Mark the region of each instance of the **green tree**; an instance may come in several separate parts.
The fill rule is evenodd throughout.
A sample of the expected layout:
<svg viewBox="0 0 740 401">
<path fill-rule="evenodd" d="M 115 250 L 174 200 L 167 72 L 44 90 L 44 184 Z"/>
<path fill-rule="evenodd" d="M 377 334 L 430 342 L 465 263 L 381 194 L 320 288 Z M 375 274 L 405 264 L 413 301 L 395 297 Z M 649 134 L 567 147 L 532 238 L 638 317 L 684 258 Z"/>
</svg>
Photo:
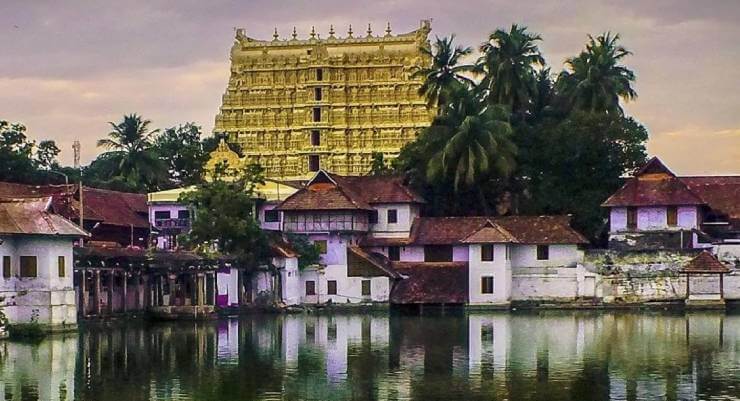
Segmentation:
<svg viewBox="0 0 740 401">
<path fill-rule="evenodd" d="M 33 184 L 55 183 L 62 182 L 61 177 L 47 173 L 51 168 L 58 169 L 58 164 L 56 160 L 59 150 L 54 141 L 48 140 L 43 140 L 37 145 L 35 141 L 29 139 L 26 134 L 27 128 L 22 124 L 0 120 L 0 181 L 6 181 Z"/>
<path fill-rule="evenodd" d="M 201 128 L 194 123 L 191 122 L 166 129 L 154 140 L 153 146 L 159 158 L 166 167 L 171 186 L 181 186 L 194 185 L 202 180 L 204 171 L 203 167 L 208 159 L 210 153 L 215 147 L 215 142 L 212 137 L 201 140 Z"/>
<path fill-rule="evenodd" d="M 417 140 L 408 145 L 403 149 L 396 165 L 399 170 L 410 175 L 412 184 L 422 188 L 424 194 L 433 198 L 457 204 L 461 204 L 455 197 L 463 198 L 468 194 L 474 194 L 478 202 L 477 206 L 467 211 L 475 210 L 489 215 L 492 201 L 490 190 L 500 186 L 501 181 L 506 179 L 515 167 L 516 148 L 511 140 L 511 127 L 508 122 L 509 114 L 501 105 L 490 105 L 471 95 L 468 90 L 461 89 L 453 96 L 451 101 L 443 110 L 442 114 L 435 119 L 431 126 L 423 131 Z M 495 186 L 492 181 L 499 181 Z"/>
<path fill-rule="evenodd" d="M 105 161 L 101 166 L 106 168 L 99 171 L 100 179 L 114 182 L 119 181 L 139 191 L 157 190 L 163 182 L 166 182 L 167 171 L 166 167 L 158 158 L 153 146 L 154 137 L 160 130 L 149 130 L 150 120 L 143 120 L 142 117 L 136 114 L 124 115 L 122 122 L 116 123 L 110 122 L 112 129 L 107 138 L 98 140 L 98 146 L 109 150 L 101 155 Z"/>
<path fill-rule="evenodd" d="M 502 29 L 498 29 L 489 35 L 489 39 L 479 48 L 482 54 L 476 65 L 476 70 L 484 74 L 480 86 L 485 90 L 489 103 L 507 105 L 515 115 L 521 115 L 530 111 L 532 104 L 537 99 L 537 67 L 545 66 L 545 61 L 540 52 L 537 44 L 541 39 L 540 35 L 527 32 L 527 27 L 513 24 L 508 32 Z"/>
<path fill-rule="evenodd" d="M 393 169 L 390 162 L 389 164 L 384 158 L 384 154 L 380 152 L 373 152 L 372 155 L 371 165 L 369 175 L 375 176 L 379 176 L 388 175 L 393 173 Z"/>
<path fill-rule="evenodd" d="M 629 101 L 636 98 L 637 94 L 632 85 L 635 80 L 635 73 L 620 63 L 624 58 L 632 53 L 618 43 L 620 35 L 608 32 L 595 38 L 589 35 L 589 40 L 584 51 L 575 57 L 569 58 L 566 62 L 566 69 L 559 76 L 556 86 L 560 94 L 565 97 L 573 108 L 592 112 L 623 113 L 619 100 Z"/>
<path fill-rule="evenodd" d="M 35 160 L 38 166 L 43 169 L 49 170 L 58 166 L 56 158 L 60 152 L 60 149 L 57 147 L 55 142 L 51 140 L 43 140 L 37 145 L 35 155 Z"/>
<path fill-rule="evenodd" d="M 644 164 L 646 157 L 645 143 L 648 137 L 647 130 L 634 119 L 618 115 L 598 114 L 575 111 L 565 119 L 548 119 L 522 133 L 531 138 L 528 150 L 522 154 L 520 171 L 527 183 L 527 196 L 522 197 L 521 211 L 528 214 L 573 214 L 573 225 L 591 239 L 596 240 L 603 236 L 606 219 L 605 211 L 599 205 L 623 184 L 622 176 Z"/>
<path fill-rule="evenodd" d="M 219 169 L 211 180 L 205 181 L 198 185 L 195 190 L 182 194 L 179 201 L 190 206 L 193 216 L 191 230 L 184 242 L 197 251 L 204 253 L 208 253 L 214 250 L 219 254 L 232 256 L 244 267 L 255 268 L 268 262 L 270 254 L 268 238 L 257 222 L 255 200 L 257 196 L 255 189 L 257 185 L 264 184 L 263 171 L 258 165 L 250 165 L 242 171 Z"/>
<path fill-rule="evenodd" d="M 429 107 L 436 107 L 439 112 L 447 103 L 451 93 L 460 87 L 470 85 L 472 80 L 462 75 L 473 70 L 473 66 L 462 63 L 462 59 L 472 53 L 472 48 L 453 45 L 454 35 L 442 39 L 437 37 L 432 50 L 422 46 L 421 51 L 431 59 L 431 65 L 427 67 L 420 67 L 415 70 L 411 77 L 423 79 L 423 83 L 419 89 L 419 94 L 425 96 Z"/>
</svg>

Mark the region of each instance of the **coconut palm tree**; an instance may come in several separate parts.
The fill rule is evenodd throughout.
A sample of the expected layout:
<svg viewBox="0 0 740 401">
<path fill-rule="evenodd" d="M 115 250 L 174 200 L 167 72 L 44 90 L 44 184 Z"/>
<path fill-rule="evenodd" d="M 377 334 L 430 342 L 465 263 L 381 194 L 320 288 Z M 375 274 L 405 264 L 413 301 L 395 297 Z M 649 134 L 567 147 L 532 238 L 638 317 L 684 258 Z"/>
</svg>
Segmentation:
<svg viewBox="0 0 740 401">
<path fill-rule="evenodd" d="M 112 160 L 111 169 L 108 173 L 108 179 L 123 180 L 131 186 L 140 189 L 155 189 L 167 176 L 166 168 L 157 157 L 152 147 L 154 138 L 159 131 L 148 129 L 151 122 L 136 114 L 124 115 L 122 122 L 117 123 L 109 122 L 112 130 L 105 139 L 101 139 L 97 142 L 98 146 L 109 150 L 102 155 Z"/>
<path fill-rule="evenodd" d="M 569 58 L 565 63 L 567 68 L 559 75 L 556 86 L 560 94 L 565 97 L 573 108 L 591 112 L 623 113 L 619 100 L 629 101 L 636 98 L 637 94 L 632 85 L 635 80 L 635 73 L 620 63 L 626 57 L 632 53 L 618 43 L 620 35 L 608 32 L 594 38 L 590 35 L 585 50 L 575 57 Z"/>
<path fill-rule="evenodd" d="M 509 114 L 505 107 L 498 105 L 491 105 L 477 97 L 470 97 L 468 91 L 453 96 L 449 105 L 445 107 L 443 116 L 435 120 L 431 128 L 438 130 L 447 137 L 445 143 L 429 161 L 426 172 L 428 181 L 451 180 L 455 191 L 473 188 L 485 180 L 498 177 L 505 178 L 514 170 L 516 149 L 511 140 L 512 131 L 509 121 Z"/>
<path fill-rule="evenodd" d="M 411 76 L 415 78 L 423 78 L 423 83 L 419 89 L 419 94 L 425 96 L 429 107 L 436 107 L 439 112 L 446 105 L 451 92 L 455 91 L 459 87 L 468 85 L 473 82 L 462 74 L 473 71 L 473 66 L 462 63 L 462 58 L 472 53 L 471 47 L 454 46 L 454 34 L 449 37 L 441 38 L 437 37 L 432 50 L 423 46 L 421 50 L 432 62 L 429 67 L 417 67 Z"/>
<path fill-rule="evenodd" d="M 536 43 L 542 40 L 540 35 L 527 32 L 527 27 L 513 24 L 508 32 L 500 28 L 490 34 L 488 41 L 481 45 L 480 50 L 482 54 L 476 64 L 476 71 L 484 75 L 480 85 L 486 92 L 486 96 L 490 104 L 499 104 L 507 106 L 511 109 L 512 113 L 521 114 L 528 112 L 537 94 L 537 67 L 545 66 L 545 62 Z"/>
</svg>

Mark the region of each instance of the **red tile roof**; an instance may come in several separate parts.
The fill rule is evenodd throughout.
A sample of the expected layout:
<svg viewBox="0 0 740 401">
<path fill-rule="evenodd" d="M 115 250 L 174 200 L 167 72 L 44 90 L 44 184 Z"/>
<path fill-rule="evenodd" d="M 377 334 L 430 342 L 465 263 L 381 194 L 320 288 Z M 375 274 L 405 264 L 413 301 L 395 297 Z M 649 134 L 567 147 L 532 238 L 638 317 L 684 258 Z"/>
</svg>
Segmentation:
<svg viewBox="0 0 740 401">
<path fill-rule="evenodd" d="M 342 176 L 320 171 L 306 186 L 289 197 L 276 208 L 280 210 L 372 210 L 372 204 L 387 203 L 422 203 L 423 199 L 408 188 L 400 177 L 392 176 Z"/>
<path fill-rule="evenodd" d="M 367 264 L 373 267 L 381 274 L 393 278 L 398 278 L 399 275 L 392 266 L 390 261 L 383 255 L 367 252 L 363 249 L 357 246 L 349 246 L 347 251 L 355 257 L 359 258 L 367 262 Z"/>
<path fill-rule="evenodd" d="M 631 178 L 616 192 L 605 201 L 601 206 L 610 207 L 629 206 L 706 205 L 718 214 L 726 216 L 732 222 L 740 226 L 740 176 L 709 176 L 677 177 L 658 158 L 653 158 Z"/>
<path fill-rule="evenodd" d="M 391 302 L 395 304 L 466 304 L 468 299 L 468 266 L 466 262 L 433 263 L 423 262 L 394 262 L 393 267 L 403 278 L 397 281 L 392 289 L 390 297 Z"/>
<path fill-rule="evenodd" d="M 720 262 L 715 255 L 705 250 L 700 253 L 690 261 L 680 270 L 684 273 L 692 274 L 693 273 L 699 274 L 716 273 L 728 273 L 730 269 Z"/>
<path fill-rule="evenodd" d="M 720 214 L 727 216 L 731 221 L 735 221 L 736 225 L 740 226 L 740 176 L 697 176 L 695 177 L 680 177 L 680 179 L 712 209 Z"/>
<path fill-rule="evenodd" d="M 83 200 L 84 208 L 84 218 L 89 221 L 98 221 L 105 224 L 128 227 L 132 225 L 136 228 L 149 228 L 148 209 L 145 194 L 130 193 L 100 189 L 88 187 L 84 187 Z M 75 196 L 78 191 L 77 185 L 29 185 L 0 182 L 0 198 L 7 197 L 21 198 L 43 196 L 52 196 L 52 208 L 54 212 L 74 221 L 79 220 L 79 202 Z"/>
<path fill-rule="evenodd" d="M 570 216 L 511 216 L 499 217 L 473 216 L 471 217 L 420 217 L 415 220 L 412 227 L 410 242 L 419 245 L 444 245 L 476 242 L 478 240 L 485 242 L 515 242 L 529 244 L 584 244 L 589 241 L 570 226 Z"/>
<path fill-rule="evenodd" d="M 90 235 L 70 221 L 59 215 L 55 214 L 50 211 L 51 199 L 50 195 L 49 197 L 13 199 L 5 198 L 0 199 L 0 234 L 18 234 L 51 235 L 73 236 L 77 237 Z"/>
</svg>

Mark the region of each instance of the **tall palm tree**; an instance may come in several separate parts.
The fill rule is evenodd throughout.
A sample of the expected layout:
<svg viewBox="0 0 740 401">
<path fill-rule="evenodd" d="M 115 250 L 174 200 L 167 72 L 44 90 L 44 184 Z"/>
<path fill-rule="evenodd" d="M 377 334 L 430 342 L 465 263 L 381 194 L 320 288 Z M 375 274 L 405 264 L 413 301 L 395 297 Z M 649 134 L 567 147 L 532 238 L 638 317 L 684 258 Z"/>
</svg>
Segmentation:
<svg viewBox="0 0 740 401">
<path fill-rule="evenodd" d="M 484 75 L 480 85 L 486 92 L 489 103 L 506 105 L 516 114 L 526 113 L 530 109 L 531 103 L 537 94 L 536 67 L 541 67 L 545 65 L 545 61 L 540 52 L 537 43 L 542 40 L 540 35 L 527 32 L 527 27 L 513 24 L 508 32 L 500 28 L 490 34 L 488 41 L 481 45 L 480 50 L 482 54 L 476 64 L 476 70 Z"/>
<path fill-rule="evenodd" d="M 438 113 L 447 103 L 449 95 L 459 87 L 468 85 L 473 82 L 462 74 L 473 71 L 473 66 L 466 64 L 462 64 L 462 58 L 471 54 L 473 50 L 469 47 L 454 46 L 454 34 L 449 37 L 441 38 L 437 37 L 432 50 L 423 46 L 421 51 L 433 61 L 429 67 L 417 67 L 411 76 L 415 78 L 419 77 L 423 78 L 423 83 L 419 90 L 419 94 L 425 96 L 429 107 L 437 107 Z"/>
<path fill-rule="evenodd" d="M 466 91 L 453 97 L 452 101 L 445 108 L 443 116 L 435 120 L 431 128 L 439 130 L 447 135 L 446 142 L 429 161 L 427 168 L 427 179 L 432 182 L 442 180 L 452 180 L 454 190 L 470 189 L 487 179 L 499 177 L 506 178 L 514 170 L 516 149 L 511 139 L 512 131 L 510 124 L 508 111 L 502 105 L 490 105 L 478 98 L 472 97 Z"/>
<path fill-rule="evenodd" d="M 124 115 L 122 122 L 117 123 L 109 122 L 112 128 L 107 138 L 98 140 L 97 145 L 109 150 L 103 155 L 114 160 L 112 171 L 109 171 L 109 179 L 122 179 L 132 186 L 139 189 L 154 189 L 166 176 L 166 168 L 157 157 L 153 149 L 153 141 L 158 129 L 150 131 L 149 126 L 152 121 L 143 119 L 137 114 Z"/>
<path fill-rule="evenodd" d="M 585 50 L 575 57 L 569 58 L 565 63 L 567 68 L 559 75 L 556 86 L 560 94 L 564 96 L 574 108 L 592 112 L 623 113 L 619 102 L 620 98 L 627 102 L 634 99 L 638 96 L 632 85 L 635 80 L 635 73 L 619 62 L 632 53 L 618 43 L 619 34 L 613 35 L 608 32 L 595 38 L 590 35 Z"/>
</svg>

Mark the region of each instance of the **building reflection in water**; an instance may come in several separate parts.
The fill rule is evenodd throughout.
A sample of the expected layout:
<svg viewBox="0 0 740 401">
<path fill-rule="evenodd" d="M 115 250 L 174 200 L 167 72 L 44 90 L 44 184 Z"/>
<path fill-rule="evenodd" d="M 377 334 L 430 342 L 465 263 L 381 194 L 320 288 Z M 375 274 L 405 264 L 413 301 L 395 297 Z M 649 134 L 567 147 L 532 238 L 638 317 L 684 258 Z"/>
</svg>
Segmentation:
<svg viewBox="0 0 740 401">
<path fill-rule="evenodd" d="M 112 400 L 187 399 L 210 400 L 241 399 L 291 399 L 423 400 L 446 399 L 636 400 L 641 399 L 697 400 L 713 396 L 724 399 L 740 398 L 740 315 L 701 313 L 683 315 L 656 314 L 557 312 L 529 314 L 449 312 L 445 315 L 416 316 L 390 315 L 278 315 L 212 322 L 183 322 L 164 324 L 132 323 L 88 326 L 75 335 L 55 336 L 37 344 L 0 342 L 0 394 L 7 400 Z"/>
</svg>

